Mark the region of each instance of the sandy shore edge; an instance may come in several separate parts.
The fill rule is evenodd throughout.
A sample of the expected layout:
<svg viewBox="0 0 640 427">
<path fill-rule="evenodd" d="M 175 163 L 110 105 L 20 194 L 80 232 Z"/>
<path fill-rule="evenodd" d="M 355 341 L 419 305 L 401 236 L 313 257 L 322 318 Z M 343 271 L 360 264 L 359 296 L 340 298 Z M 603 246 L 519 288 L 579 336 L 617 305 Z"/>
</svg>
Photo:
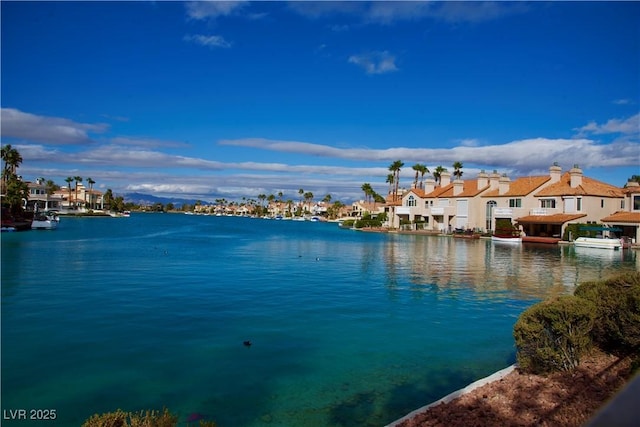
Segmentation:
<svg viewBox="0 0 640 427">
<path fill-rule="evenodd" d="M 463 388 L 453 392 L 438 400 L 413 411 L 401 418 L 385 426 L 386 427 L 395 427 L 405 421 L 414 417 L 418 414 L 425 412 L 430 408 L 441 404 L 450 402 L 461 396 L 470 392 L 489 383 L 500 380 L 512 372 L 516 368 L 515 364 L 496 372 L 491 375 L 476 381 Z"/>
</svg>

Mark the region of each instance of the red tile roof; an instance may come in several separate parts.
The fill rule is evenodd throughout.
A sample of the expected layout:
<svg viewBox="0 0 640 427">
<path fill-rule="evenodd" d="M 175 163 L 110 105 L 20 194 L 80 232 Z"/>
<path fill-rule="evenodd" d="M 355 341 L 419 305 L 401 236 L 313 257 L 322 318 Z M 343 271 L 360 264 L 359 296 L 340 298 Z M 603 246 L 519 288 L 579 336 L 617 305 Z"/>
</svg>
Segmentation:
<svg viewBox="0 0 640 427">
<path fill-rule="evenodd" d="M 472 197 L 476 196 L 490 187 L 488 185 L 482 188 L 478 189 L 478 180 L 474 179 L 472 180 L 463 180 L 463 188 L 461 193 L 454 196 L 454 183 L 451 183 L 446 186 L 442 187 L 438 187 L 434 189 L 434 191 L 422 197 L 431 198 L 441 197 L 452 198 L 459 198 Z"/>
<path fill-rule="evenodd" d="M 636 223 L 640 224 L 640 212 L 619 211 L 602 219 L 602 222 L 631 223 Z"/>
<path fill-rule="evenodd" d="M 531 193 L 550 180 L 550 176 L 536 176 L 520 177 L 509 183 L 509 189 L 505 194 L 499 194 L 499 189 L 492 190 L 481 197 L 504 197 L 525 196 Z"/>
<path fill-rule="evenodd" d="M 585 195 L 586 196 L 613 197 L 624 197 L 622 189 L 606 183 L 584 176 L 582 176 L 582 184 L 576 187 L 571 187 L 571 180 L 570 173 L 566 172 L 562 176 L 559 182 L 552 184 L 535 194 L 536 197 L 545 196 Z"/>
<path fill-rule="evenodd" d="M 550 224 L 561 224 L 581 218 L 587 216 L 586 214 L 554 214 L 552 215 L 530 215 L 518 218 L 515 220 L 519 223 L 527 223 Z"/>
</svg>

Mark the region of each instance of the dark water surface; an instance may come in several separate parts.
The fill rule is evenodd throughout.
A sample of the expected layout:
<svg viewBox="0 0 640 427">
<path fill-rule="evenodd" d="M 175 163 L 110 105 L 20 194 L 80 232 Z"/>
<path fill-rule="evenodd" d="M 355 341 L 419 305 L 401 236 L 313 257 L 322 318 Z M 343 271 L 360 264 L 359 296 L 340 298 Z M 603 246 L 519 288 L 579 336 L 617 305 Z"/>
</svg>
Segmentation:
<svg viewBox="0 0 640 427">
<path fill-rule="evenodd" d="M 188 414 L 199 413 L 225 427 L 276 426 L 380 426 L 514 362 L 513 325 L 521 311 L 543 298 L 572 292 L 577 283 L 639 268 L 636 252 L 579 251 L 572 247 L 500 245 L 484 240 L 365 233 L 339 229 L 336 224 L 188 215 L 134 213 L 130 218 L 63 218 L 58 230 L 2 233 L 2 425 L 78 426 L 95 412 L 169 407 L 185 426 Z M 56 409 L 57 420 L 37 422 L 6 420 L 10 409 Z"/>
</svg>

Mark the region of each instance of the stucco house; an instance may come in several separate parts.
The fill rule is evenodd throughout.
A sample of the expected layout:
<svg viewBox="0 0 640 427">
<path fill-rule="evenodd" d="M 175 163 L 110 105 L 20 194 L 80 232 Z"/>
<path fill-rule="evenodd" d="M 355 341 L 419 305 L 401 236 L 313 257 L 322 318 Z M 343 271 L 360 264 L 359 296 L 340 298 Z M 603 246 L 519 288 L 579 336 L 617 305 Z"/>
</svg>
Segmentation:
<svg viewBox="0 0 640 427">
<path fill-rule="evenodd" d="M 438 186 L 434 180 L 426 180 L 424 188 L 413 188 L 403 193 L 399 202 L 391 205 L 390 211 L 393 215 L 391 225 L 396 228 L 422 229 L 448 233 L 454 229 L 495 230 L 497 219 L 507 219 L 519 226 L 528 236 L 560 237 L 568 223 L 597 223 L 610 221 L 626 228 L 624 234 L 638 236 L 637 227 L 640 221 L 635 214 L 640 215 L 640 187 L 629 186 L 625 190 L 585 176 L 577 165 L 563 174 L 560 166 L 555 164 L 550 167 L 548 175 L 519 177 L 512 181 L 508 176 L 498 174 L 496 170 L 489 174 L 481 170 L 476 179 L 450 181 L 450 173 L 444 172 Z M 626 205 L 630 209 L 611 218 L 617 212 L 623 210 Z"/>
</svg>

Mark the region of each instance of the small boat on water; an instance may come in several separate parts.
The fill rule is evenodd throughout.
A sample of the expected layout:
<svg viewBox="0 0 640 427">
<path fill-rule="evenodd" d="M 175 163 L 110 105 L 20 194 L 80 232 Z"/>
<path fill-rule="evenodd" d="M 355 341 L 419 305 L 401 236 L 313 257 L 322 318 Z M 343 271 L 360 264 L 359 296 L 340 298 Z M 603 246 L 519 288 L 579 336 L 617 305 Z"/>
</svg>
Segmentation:
<svg viewBox="0 0 640 427">
<path fill-rule="evenodd" d="M 36 212 L 31 224 L 31 229 L 50 230 L 56 229 L 60 221 L 58 216 L 56 212 L 52 211 L 48 211 L 43 213 Z"/>
<path fill-rule="evenodd" d="M 499 227 L 491 237 L 492 242 L 507 243 L 512 243 L 517 244 L 522 243 L 522 237 L 520 232 L 516 229 L 508 229 L 510 228 L 500 229 Z"/>
<path fill-rule="evenodd" d="M 578 237 L 574 242 L 575 247 L 597 248 L 599 249 L 618 250 L 623 247 L 623 243 L 621 239 L 615 238 L 602 238 L 582 237 Z"/>
<path fill-rule="evenodd" d="M 522 238 L 517 236 L 498 236 L 494 235 L 490 237 L 492 241 L 495 242 L 503 243 L 518 244 L 522 243 Z"/>
</svg>

